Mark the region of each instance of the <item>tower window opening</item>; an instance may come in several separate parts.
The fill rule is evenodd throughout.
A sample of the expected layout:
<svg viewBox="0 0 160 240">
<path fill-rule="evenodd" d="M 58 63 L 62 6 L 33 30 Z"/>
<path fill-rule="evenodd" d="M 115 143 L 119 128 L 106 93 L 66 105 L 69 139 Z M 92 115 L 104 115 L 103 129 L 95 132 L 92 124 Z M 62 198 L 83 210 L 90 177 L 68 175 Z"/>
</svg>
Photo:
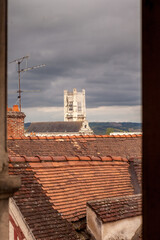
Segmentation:
<svg viewBox="0 0 160 240">
<path fill-rule="evenodd" d="M 81 112 L 82 110 L 81 102 L 78 102 L 78 112 Z"/>
<path fill-rule="evenodd" d="M 73 101 L 69 102 L 68 106 L 68 110 L 71 111 L 73 111 L 73 102 L 71 102 Z"/>
</svg>

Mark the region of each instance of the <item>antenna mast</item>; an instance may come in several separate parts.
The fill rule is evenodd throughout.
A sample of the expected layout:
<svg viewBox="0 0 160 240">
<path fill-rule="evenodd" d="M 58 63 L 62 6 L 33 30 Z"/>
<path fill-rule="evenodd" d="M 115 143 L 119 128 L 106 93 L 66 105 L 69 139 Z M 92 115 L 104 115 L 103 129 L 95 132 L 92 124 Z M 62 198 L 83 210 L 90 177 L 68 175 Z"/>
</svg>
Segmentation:
<svg viewBox="0 0 160 240">
<path fill-rule="evenodd" d="M 25 72 L 30 70 L 38 68 L 43 67 L 46 65 L 44 64 L 43 64 L 27 68 L 22 69 L 20 68 L 20 64 L 22 63 L 25 58 L 26 60 L 26 64 L 27 62 L 27 58 L 28 60 L 29 56 L 24 56 L 24 57 L 14 60 L 11 62 L 10 63 L 16 62 L 18 65 L 18 72 L 17 70 L 18 74 L 18 91 L 17 91 L 18 93 L 19 107 L 21 113 L 21 94 L 23 91 L 21 90 L 20 79 L 20 74 L 21 72 Z"/>
</svg>

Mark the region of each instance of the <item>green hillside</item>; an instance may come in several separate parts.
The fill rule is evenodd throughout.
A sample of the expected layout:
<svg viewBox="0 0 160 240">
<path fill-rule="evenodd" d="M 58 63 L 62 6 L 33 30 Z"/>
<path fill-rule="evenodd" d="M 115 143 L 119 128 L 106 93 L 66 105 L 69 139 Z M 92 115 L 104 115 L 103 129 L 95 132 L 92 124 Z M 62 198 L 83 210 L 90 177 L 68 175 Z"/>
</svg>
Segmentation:
<svg viewBox="0 0 160 240">
<path fill-rule="evenodd" d="M 94 132 L 94 133 L 98 135 L 98 134 L 102 135 L 109 134 L 111 132 L 138 132 L 142 131 L 142 125 L 141 123 L 125 122 L 90 122 L 89 124 L 91 128 Z"/>
</svg>

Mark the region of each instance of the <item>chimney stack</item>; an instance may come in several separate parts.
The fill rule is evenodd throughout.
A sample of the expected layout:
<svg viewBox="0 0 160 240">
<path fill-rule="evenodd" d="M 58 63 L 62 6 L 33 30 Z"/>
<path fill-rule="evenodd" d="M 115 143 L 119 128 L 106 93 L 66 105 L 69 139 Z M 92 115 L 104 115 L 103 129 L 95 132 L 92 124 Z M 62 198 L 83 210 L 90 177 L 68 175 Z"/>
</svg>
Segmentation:
<svg viewBox="0 0 160 240">
<path fill-rule="evenodd" d="M 7 123 L 8 137 L 12 137 L 17 138 L 24 136 L 24 119 L 26 115 L 24 113 L 19 111 L 19 109 L 18 105 L 13 105 L 13 107 L 12 108 L 8 108 L 7 111 Z"/>
</svg>

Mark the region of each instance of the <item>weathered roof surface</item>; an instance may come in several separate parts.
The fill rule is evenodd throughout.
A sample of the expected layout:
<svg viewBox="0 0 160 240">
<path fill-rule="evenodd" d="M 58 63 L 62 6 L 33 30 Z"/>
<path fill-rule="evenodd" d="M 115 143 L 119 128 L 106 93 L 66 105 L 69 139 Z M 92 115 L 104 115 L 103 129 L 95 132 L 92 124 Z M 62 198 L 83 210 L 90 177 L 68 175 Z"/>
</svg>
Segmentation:
<svg viewBox="0 0 160 240">
<path fill-rule="evenodd" d="M 69 121 L 64 121 L 60 122 L 61 121 L 57 122 L 35 122 L 31 123 L 31 124 L 27 130 L 27 132 L 35 132 L 39 133 L 56 132 L 79 132 L 80 128 L 81 130 L 82 124 L 84 122 L 80 121 L 73 121 L 67 122 Z"/>
<path fill-rule="evenodd" d="M 135 159 L 137 160 L 133 159 L 133 162 L 132 160 L 134 167 L 137 177 L 139 186 L 142 187 L 142 160 L 140 159 Z"/>
<path fill-rule="evenodd" d="M 23 155 L 30 156 L 34 156 L 38 155 L 45 156 L 58 156 L 60 155 L 73 156 L 77 155 L 82 156 L 109 156 L 107 155 L 115 156 L 119 156 L 128 158 L 135 157 L 133 158 L 141 157 L 142 153 L 141 152 L 141 143 L 142 139 L 141 135 L 114 136 L 102 135 L 85 135 L 81 136 L 64 136 L 42 137 L 22 137 L 18 139 L 9 137 L 8 142 L 8 151 L 10 155 L 15 156 L 19 156 Z"/>
<path fill-rule="evenodd" d="M 60 213 L 54 208 L 50 200 L 50 197 L 47 196 L 46 192 L 43 188 L 29 163 L 23 162 L 19 158 L 12 162 L 9 166 L 9 174 L 20 175 L 21 179 L 21 186 L 19 190 L 14 195 L 14 199 L 31 231 L 37 240 L 48 240 L 52 239 L 57 240 L 70 240 L 79 239 L 79 238 L 76 232 L 68 221 L 62 218 Z"/>
<path fill-rule="evenodd" d="M 111 222 L 119 220 L 126 218 L 138 216 L 142 215 L 142 194 L 134 194 L 136 195 L 126 196 L 116 197 L 112 198 L 108 198 L 100 200 L 92 201 L 88 202 L 87 204 L 97 215 L 101 220 L 104 223 Z"/>
<path fill-rule="evenodd" d="M 23 184 L 19 192 L 16 193 L 15 198 L 17 204 L 20 208 L 24 216 L 29 217 L 29 222 L 36 212 L 36 216 L 40 217 L 39 209 L 44 209 L 46 213 L 52 213 L 51 206 L 55 211 L 55 218 L 57 215 L 57 211 L 62 216 L 60 217 L 69 221 L 76 221 L 86 216 L 86 203 L 94 199 L 100 199 L 110 197 L 115 197 L 135 194 L 134 193 L 134 187 L 131 181 L 131 176 L 129 170 L 130 161 L 125 158 L 117 157 L 74 157 L 76 156 L 66 157 L 63 156 L 59 157 L 48 156 L 34 157 L 23 157 L 9 157 L 10 163 L 9 165 L 11 173 L 18 174 L 22 174 L 22 180 Z M 31 224 L 35 224 L 33 220 Z M 36 208 L 37 203 L 39 207 Z M 49 226 L 51 225 L 48 221 Z"/>
</svg>

